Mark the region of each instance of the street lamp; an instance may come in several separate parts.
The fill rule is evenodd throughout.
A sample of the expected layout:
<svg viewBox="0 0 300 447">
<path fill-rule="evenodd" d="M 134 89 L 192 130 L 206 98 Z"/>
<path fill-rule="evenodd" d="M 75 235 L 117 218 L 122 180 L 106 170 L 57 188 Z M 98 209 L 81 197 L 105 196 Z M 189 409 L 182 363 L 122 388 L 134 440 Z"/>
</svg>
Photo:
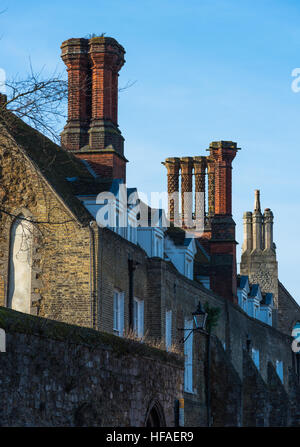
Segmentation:
<svg viewBox="0 0 300 447">
<path fill-rule="evenodd" d="M 201 302 L 199 300 L 196 310 L 192 314 L 195 323 L 195 327 L 191 328 L 180 329 L 184 331 L 189 331 L 186 336 L 181 339 L 182 344 L 183 342 L 184 344 L 193 332 L 203 333 L 207 335 L 207 350 L 206 348 L 207 357 L 206 374 L 205 372 L 206 380 L 206 395 L 207 417 L 207 426 L 210 427 L 211 425 L 211 405 L 210 400 L 211 402 L 210 391 L 210 366 L 211 362 L 210 357 L 210 335 L 211 337 L 210 331 L 206 331 L 206 325 L 208 314 L 202 306 Z"/>
<path fill-rule="evenodd" d="M 195 312 L 192 313 L 192 316 L 193 315 L 196 328 L 199 332 L 204 331 L 205 331 L 205 329 L 207 317 L 208 314 L 206 312 L 203 308 L 201 302 L 199 301 L 198 305 Z"/>
<path fill-rule="evenodd" d="M 205 329 L 207 317 L 208 316 L 207 312 L 203 309 L 201 302 L 199 301 L 196 309 L 192 314 L 194 320 L 195 326 L 195 328 L 186 328 L 180 329 L 178 330 L 189 331 L 189 333 L 179 341 L 183 343 L 187 342 L 186 341 L 190 336 L 193 332 L 201 332 L 206 334 L 207 332 Z"/>
</svg>

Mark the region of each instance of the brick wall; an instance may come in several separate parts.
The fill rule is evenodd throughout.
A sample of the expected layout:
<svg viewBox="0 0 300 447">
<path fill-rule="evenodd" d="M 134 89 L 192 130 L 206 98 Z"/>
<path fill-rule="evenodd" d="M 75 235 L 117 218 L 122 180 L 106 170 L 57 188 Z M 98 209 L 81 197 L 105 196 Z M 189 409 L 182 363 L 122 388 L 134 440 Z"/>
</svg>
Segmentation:
<svg viewBox="0 0 300 447">
<path fill-rule="evenodd" d="M 101 176 L 105 178 L 122 178 L 126 183 L 126 161 L 124 157 L 120 157 L 117 153 L 101 153 L 97 152 L 93 153 L 83 153 L 79 152 L 75 154 L 79 159 L 87 160 L 89 164 L 96 174 Z"/>
</svg>

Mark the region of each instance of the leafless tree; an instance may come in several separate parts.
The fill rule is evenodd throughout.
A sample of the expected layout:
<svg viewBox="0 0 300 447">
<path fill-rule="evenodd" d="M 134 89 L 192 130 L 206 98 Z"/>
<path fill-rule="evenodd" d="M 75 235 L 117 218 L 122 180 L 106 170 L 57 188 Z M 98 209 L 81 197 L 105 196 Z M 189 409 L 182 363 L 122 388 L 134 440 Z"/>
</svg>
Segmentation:
<svg viewBox="0 0 300 447">
<path fill-rule="evenodd" d="M 66 118 L 66 102 L 68 89 L 67 80 L 60 74 L 56 73 L 46 76 L 43 71 L 35 72 L 30 63 L 30 69 L 27 75 L 22 79 L 18 77 L 6 80 L 5 85 L 7 93 L 7 100 L 2 101 L 1 107 L 10 111 L 16 116 L 24 121 L 45 135 L 57 142 L 59 138 L 59 129 L 62 123 Z M 5 120 L 9 120 L 8 114 Z"/>
<path fill-rule="evenodd" d="M 44 75 L 43 70 L 35 73 L 30 62 L 30 70 L 25 78 L 16 77 L 12 79 L 8 79 L 5 83 L 7 94 L 7 99 L 0 104 L 0 111 L 6 109 L 14 113 L 14 115 L 21 119 L 34 128 L 58 143 L 60 139 L 60 133 L 67 117 L 67 106 L 68 88 L 68 83 L 64 73 L 59 73 L 55 72 L 50 75 Z M 123 92 L 134 85 L 137 81 L 128 81 L 124 86 L 119 88 L 119 92 Z M 89 88 L 89 82 L 85 82 L 86 88 Z M 6 117 L 7 121 L 10 118 Z"/>
</svg>

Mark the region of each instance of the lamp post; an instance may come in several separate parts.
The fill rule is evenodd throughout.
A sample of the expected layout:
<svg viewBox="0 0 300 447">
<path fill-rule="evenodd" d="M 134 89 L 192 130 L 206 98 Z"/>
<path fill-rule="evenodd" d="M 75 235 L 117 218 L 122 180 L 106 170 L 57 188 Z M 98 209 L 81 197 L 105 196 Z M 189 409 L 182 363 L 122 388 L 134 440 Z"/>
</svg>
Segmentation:
<svg viewBox="0 0 300 447">
<path fill-rule="evenodd" d="M 180 340 L 183 343 L 185 343 L 192 333 L 196 332 L 205 334 L 207 337 L 207 344 L 206 353 L 207 357 L 206 378 L 206 395 L 207 417 L 207 426 L 211 427 L 210 403 L 210 331 L 206 331 L 206 326 L 208 314 L 203 308 L 201 303 L 199 300 L 196 310 L 192 314 L 194 320 L 195 328 L 188 328 L 178 329 L 185 331 L 189 330 L 188 334 Z"/>
<path fill-rule="evenodd" d="M 195 328 L 179 328 L 178 330 L 186 331 L 189 330 L 189 333 L 180 340 L 181 343 L 185 343 L 192 333 L 197 332 L 199 332 L 207 334 L 207 332 L 205 329 L 206 325 L 207 315 L 208 315 L 203 308 L 201 302 L 199 301 L 196 309 L 192 314 L 194 320 L 195 326 Z"/>
<path fill-rule="evenodd" d="M 199 332 L 207 332 L 205 331 L 207 316 L 208 316 L 207 312 L 203 309 L 201 302 L 199 300 L 198 305 L 196 311 L 195 311 L 192 313 L 194 320 L 196 328 L 195 330 Z"/>
</svg>

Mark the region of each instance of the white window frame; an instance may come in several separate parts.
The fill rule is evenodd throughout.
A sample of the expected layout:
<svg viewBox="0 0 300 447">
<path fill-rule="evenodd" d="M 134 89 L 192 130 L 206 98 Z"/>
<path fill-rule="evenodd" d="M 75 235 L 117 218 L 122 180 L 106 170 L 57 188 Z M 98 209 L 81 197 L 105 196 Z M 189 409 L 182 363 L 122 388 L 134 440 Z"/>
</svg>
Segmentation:
<svg viewBox="0 0 300 447">
<path fill-rule="evenodd" d="M 252 358 L 254 363 L 258 370 L 260 369 L 260 354 L 258 349 L 252 348 Z"/>
<path fill-rule="evenodd" d="M 166 311 L 165 326 L 165 336 L 166 350 L 169 351 L 170 347 L 171 349 L 172 341 L 172 310 L 168 310 Z"/>
<path fill-rule="evenodd" d="M 163 258 L 162 257 L 163 253 L 163 241 L 162 237 L 156 234 L 154 234 L 154 256 Z"/>
<path fill-rule="evenodd" d="M 276 361 L 276 372 L 282 383 L 283 383 L 283 361 L 277 360 Z"/>
<path fill-rule="evenodd" d="M 185 337 L 189 336 L 184 344 L 184 357 L 185 361 L 184 366 L 184 391 L 186 392 L 193 393 L 193 332 L 190 331 L 193 327 L 193 320 L 185 318 L 185 328 L 184 335 Z"/>
<path fill-rule="evenodd" d="M 144 301 L 138 298 L 134 297 L 133 306 L 133 328 L 138 338 L 142 338 L 144 335 Z"/>
<path fill-rule="evenodd" d="M 113 303 L 113 330 L 115 334 L 122 337 L 124 333 L 124 292 L 122 292 L 118 290 L 114 290 Z"/>
</svg>

